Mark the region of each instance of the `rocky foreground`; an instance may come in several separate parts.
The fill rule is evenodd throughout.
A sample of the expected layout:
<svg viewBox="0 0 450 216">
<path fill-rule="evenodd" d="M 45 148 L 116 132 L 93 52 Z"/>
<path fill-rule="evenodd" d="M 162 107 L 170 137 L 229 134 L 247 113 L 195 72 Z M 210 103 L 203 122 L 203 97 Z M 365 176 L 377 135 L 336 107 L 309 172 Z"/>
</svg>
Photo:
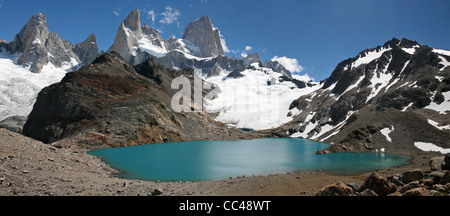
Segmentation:
<svg viewBox="0 0 450 216">
<path fill-rule="evenodd" d="M 70 142 L 70 139 L 50 144 L 46 144 L 5 129 L 0 129 L 0 196 L 156 196 L 296 196 L 311 196 L 318 194 L 330 196 L 335 195 L 370 195 L 378 192 L 376 185 L 388 188 L 390 192 L 394 189 L 402 194 L 415 188 L 423 195 L 448 195 L 448 171 L 430 171 L 427 161 L 436 156 L 433 154 L 417 157 L 412 160 L 412 164 L 387 170 L 377 170 L 382 175 L 389 175 L 390 177 L 384 178 L 379 175 L 369 173 L 353 176 L 334 175 L 323 171 L 302 171 L 290 173 L 265 176 L 244 177 L 213 181 L 189 182 L 173 182 L 145 181 L 117 178 L 117 172 L 98 158 L 88 154 L 87 150 L 77 145 L 62 142 Z M 419 173 L 419 178 L 410 180 L 412 182 L 405 183 L 406 174 L 400 175 L 394 173 L 403 173 L 416 169 L 425 170 L 420 172 L 410 172 L 411 175 Z M 337 186 L 327 186 L 336 182 L 351 182 L 350 187 L 343 184 Z M 344 193 L 337 192 L 333 193 L 327 191 L 340 187 L 344 188 Z M 357 185 L 368 185 L 364 190 L 360 192 Z M 400 195 L 399 193 L 390 193 L 394 195 Z M 430 177 L 433 181 L 433 186 L 431 184 Z M 371 189 L 373 193 L 365 189 Z M 329 188 L 321 191 L 322 188 Z M 371 186 L 368 182 L 372 182 Z"/>
<path fill-rule="evenodd" d="M 353 183 L 349 184 L 345 184 L 341 182 L 329 185 L 325 187 L 316 194 L 316 196 L 450 196 L 450 154 L 448 154 L 444 157 L 439 157 L 433 158 L 429 161 L 430 169 L 432 171 L 420 171 L 422 170 L 407 171 L 400 174 L 392 175 L 385 178 L 375 172 L 373 173 L 359 186 Z"/>
</svg>

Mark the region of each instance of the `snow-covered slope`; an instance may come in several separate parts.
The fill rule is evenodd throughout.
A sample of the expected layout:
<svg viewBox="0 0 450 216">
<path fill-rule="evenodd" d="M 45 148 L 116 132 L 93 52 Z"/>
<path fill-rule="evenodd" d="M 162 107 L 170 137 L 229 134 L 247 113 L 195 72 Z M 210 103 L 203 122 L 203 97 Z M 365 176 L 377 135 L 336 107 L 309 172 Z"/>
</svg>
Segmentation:
<svg viewBox="0 0 450 216">
<path fill-rule="evenodd" d="M 64 76 L 74 65 L 68 62 L 61 68 L 56 68 L 50 63 L 43 67 L 42 71 L 39 73 L 32 73 L 27 69 L 22 66 L 17 64 L 17 59 L 21 54 L 12 54 L 5 52 L 1 52 L 0 55 L 0 121 L 7 117 L 16 115 L 27 116 L 31 111 L 38 93 L 45 87 L 60 81 Z"/>
<path fill-rule="evenodd" d="M 243 76 L 234 78 L 227 76 L 231 73 L 224 70 L 218 76 L 208 77 L 204 77 L 205 80 L 218 86 L 220 90 L 218 97 L 208 102 L 206 108 L 207 112 L 220 113 L 215 120 L 223 122 L 235 127 L 259 130 L 274 128 L 292 120 L 295 115 L 300 114 L 296 110 L 290 111 L 289 107 L 292 101 L 303 95 L 308 94 L 316 90 L 320 87 L 317 83 L 310 83 L 311 86 L 307 86 L 303 88 L 299 88 L 294 82 L 288 81 L 281 82 L 283 74 L 276 72 L 269 68 L 261 67 L 257 63 L 253 63 L 250 67 L 239 73 Z M 309 83 L 309 77 L 305 76 L 304 77 L 299 76 L 295 78 Z"/>
<path fill-rule="evenodd" d="M 319 89 L 296 100 L 290 106 L 291 111 L 300 112 L 293 120 L 275 130 L 280 135 L 287 134 L 293 137 L 302 137 L 335 144 L 331 151 L 374 151 L 379 148 L 388 151 L 403 149 L 416 149 L 413 142 L 427 142 L 445 148 L 449 148 L 450 130 L 450 74 L 449 67 L 450 51 L 431 48 L 406 39 L 400 40 L 394 38 L 381 46 L 363 51 L 358 56 L 340 62 L 329 78 L 324 81 Z"/>
<path fill-rule="evenodd" d="M 0 39 L 0 120 L 13 115 L 28 116 L 32 108 L 37 95 L 41 89 L 62 79 L 67 71 L 72 71 L 76 70 L 84 64 L 92 62 L 98 55 L 98 48 L 95 35 L 90 34 L 86 40 L 80 43 L 74 45 L 70 41 L 64 40 L 56 33 L 48 31 L 47 20 L 43 13 L 34 14 L 10 43 Z"/>
</svg>

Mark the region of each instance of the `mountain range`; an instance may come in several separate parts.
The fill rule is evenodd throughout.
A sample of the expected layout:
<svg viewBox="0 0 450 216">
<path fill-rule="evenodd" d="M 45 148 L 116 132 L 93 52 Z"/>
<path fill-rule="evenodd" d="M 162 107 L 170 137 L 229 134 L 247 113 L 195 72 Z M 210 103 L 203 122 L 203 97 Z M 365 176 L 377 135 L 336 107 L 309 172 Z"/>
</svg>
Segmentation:
<svg viewBox="0 0 450 216">
<path fill-rule="evenodd" d="M 34 15 L 16 36 L 12 42 L 0 41 L 0 71 L 5 80 L 0 80 L 0 119 L 8 117 L 0 125 L 6 127 L 17 124 L 15 115 L 28 116 L 22 134 L 47 143 L 61 142 L 65 139 L 75 139 L 79 145 L 95 148 L 105 145 L 114 147 L 163 142 L 172 142 L 205 139 L 241 139 L 272 136 L 279 137 L 301 137 L 334 144 L 319 153 L 380 151 L 384 152 L 449 151 L 450 121 L 448 114 L 450 107 L 450 51 L 435 49 L 407 39 L 393 39 L 380 46 L 362 51 L 356 56 L 340 62 L 328 78 L 317 83 L 306 76 L 294 75 L 279 62 L 274 60 L 261 61 L 258 53 L 249 54 L 241 59 L 225 56 L 220 40 L 220 32 L 206 15 L 188 24 L 181 39 L 173 37 L 165 41 L 156 29 L 141 24 L 139 10 L 133 10 L 119 26 L 114 42 L 106 52 L 98 51 L 95 35 L 91 35 L 84 41 L 75 45 L 60 38 L 57 33 L 50 33 L 47 27 L 45 16 L 41 13 Z M 171 99 L 178 91 L 171 88 L 170 81 L 179 76 L 191 78 L 200 77 L 203 85 L 213 84 L 214 88 L 202 91 L 202 97 L 215 90 L 216 96 L 193 106 L 202 107 L 203 112 L 174 113 L 170 108 Z M 11 68 L 18 72 L 14 75 L 7 72 Z M 194 68 L 201 69 L 202 73 L 195 73 Z"/>
</svg>

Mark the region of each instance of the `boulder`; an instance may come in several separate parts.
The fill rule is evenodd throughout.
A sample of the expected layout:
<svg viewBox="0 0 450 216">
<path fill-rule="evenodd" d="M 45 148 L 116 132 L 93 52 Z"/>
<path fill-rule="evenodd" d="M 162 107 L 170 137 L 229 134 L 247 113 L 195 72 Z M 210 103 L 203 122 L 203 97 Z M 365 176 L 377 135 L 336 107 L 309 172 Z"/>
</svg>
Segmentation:
<svg viewBox="0 0 450 216">
<path fill-rule="evenodd" d="M 376 194 L 373 190 L 369 189 L 368 189 L 364 190 L 364 191 L 360 193 L 360 196 L 378 196 L 378 194 Z"/>
<path fill-rule="evenodd" d="M 394 184 L 389 182 L 381 176 L 378 173 L 374 172 L 367 178 L 363 185 L 359 188 L 359 192 L 361 192 L 367 189 L 370 189 L 380 196 L 385 196 L 396 191 L 398 187 Z"/>
<path fill-rule="evenodd" d="M 440 181 L 439 184 L 445 185 L 446 184 L 450 183 L 450 171 L 446 171 L 444 175 Z"/>
<path fill-rule="evenodd" d="M 341 182 L 340 182 L 336 184 L 329 185 L 320 190 L 316 195 L 317 196 L 351 196 L 353 195 L 353 191 L 352 188 Z"/>
<path fill-rule="evenodd" d="M 24 125 L 27 120 L 27 117 L 21 116 L 12 116 L 0 121 L 0 128 L 4 128 L 11 131 L 18 133 L 21 133 Z"/>
<path fill-rule="evenodd" d="M 416 170 L 414 171 L 405 172 L 402 174 L 403 178 L 403 182 L 407 184 L 413 181 L 417 181 L 423 178 L 424 177 L 424 173 L 423 172 L 419 170 Z"/>
<path fill-rule="evenodd" d="M 432 180 L 433 178 L 433 180 L 435 184 L 439 183 L 442 178 L 444 177 L 445 173 L 445 172 L 438 171 L 434 171 L 429 174 L 428 175 Z"/>
<path fill-rule="evenodd" d="M 445 163 L 444 159 L 446 158 L 444 157 L 434 157 L 429 160 L 429 165 L 431 170 L 433 171 L 437 171 L 441 170 L 442 167 Z"/>
<path fill-rule="evenodd" d="M 403 192 L 403 196 L 429 196 L 430 194 L 429 190 L 424 187 L 418 187 L 420 188 L 416 188 L 406 191 L 404 194 Z"/>
</svg>

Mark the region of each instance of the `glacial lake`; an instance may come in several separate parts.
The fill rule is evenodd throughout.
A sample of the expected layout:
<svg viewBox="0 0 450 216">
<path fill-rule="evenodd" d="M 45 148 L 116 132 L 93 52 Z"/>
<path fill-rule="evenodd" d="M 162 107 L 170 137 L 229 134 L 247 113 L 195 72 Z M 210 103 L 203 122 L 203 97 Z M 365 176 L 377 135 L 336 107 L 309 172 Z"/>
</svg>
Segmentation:
<svg viewBox="0 0 450 216">
<path fill-rule="evenodd" d="M 194 181 L 227 179 L 231 177 L 259 175 L 280 174 L 302 170 L 323 170 L 347 174 L 354 174 L 404 165 L 409 163 L 410 156 L 380 153 L 339 153 L 324 155 L 315 154 L 316 150 L 321 150 L 329 146 L 328 144 L 297 138 L 266 138 L 262 139 L 233 141 L 200 141 L 154 144 L 120 148 L 92 150 L 89 154 L 97 156 L 114 168 L 121 172 L 117 176 L 125 178 L 147 180 L 174 181 Z"/>
</svg>

